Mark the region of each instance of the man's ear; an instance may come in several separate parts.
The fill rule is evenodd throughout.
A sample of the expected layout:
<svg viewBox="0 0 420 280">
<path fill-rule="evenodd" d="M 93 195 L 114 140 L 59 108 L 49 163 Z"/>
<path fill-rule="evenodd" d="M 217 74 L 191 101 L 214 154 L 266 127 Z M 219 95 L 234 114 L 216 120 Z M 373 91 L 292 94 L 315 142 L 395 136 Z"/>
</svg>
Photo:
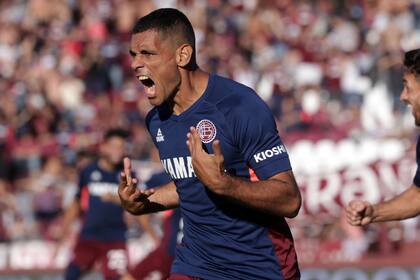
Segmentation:
<svg viewBox="0 0 420 280">
<path fill-rule="evenodd" d="M 177 65 L 181 67 L 185 67 L 191 62 L 193 54 L 193 49 L 190 45 L 186 44 L 182 44 L 176 51 L 176 59 Z"/>
</svg>

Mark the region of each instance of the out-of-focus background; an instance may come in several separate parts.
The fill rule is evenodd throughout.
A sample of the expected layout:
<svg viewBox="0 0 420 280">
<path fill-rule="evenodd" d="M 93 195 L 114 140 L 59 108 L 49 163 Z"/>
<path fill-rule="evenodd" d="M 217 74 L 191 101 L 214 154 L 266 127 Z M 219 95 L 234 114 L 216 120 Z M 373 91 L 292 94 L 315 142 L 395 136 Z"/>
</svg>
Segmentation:
<svg viewBox="0 0 420 280">
<path fill-rule="evenodd" d="M 206 70 L 232 78 L 255 89 L 271 108 L 276 118 L 280 135 L 287 146 L 295 173 L 303 194 L 304 206 L 298 217 L 290 222 L 295 239 L 304 279 L 420 279 L 420 228 L 418 217 L 407 221 L 373 225 L 363 228 L 350 227 L 343 219 L 342 205 L 356 197 L 375 202 L 394 196 L 410 185 L 415 169 L 415 143 L 418 137 L 410 110 L 398 100 L 402 85 L 401 61 L 404 51 L 420 47 L 420 1 L 416 0 L 270 0 L 180 0 L 176 1 L 86 0 L 1 0 L 0 8 L 0 278 L 15 279 L 50 279 L 58 275 L 70 256 L 71 239 L 52 260 L 57 229 L 62 221 L 62 211 L 72 199 L 77 187 L 77 169 L 87 157 L 95 154 L 103 132 L 111 127 L 124 127 L 132 133 L 129 152 L 142 174 L 152 171 L 149 164 L 152 143 L 144 125 L 144 117 L 150 108 L 142 87 L 131 72 L 128 50 L 131 29 L 138 18 L 159 7 L 177 7 L 188 15 L 196 31 L 199 65 Z M 130 251 L 133 260 L 139 260 L 153 245 L 134 224 L 130 231 Z"/>
</svg>

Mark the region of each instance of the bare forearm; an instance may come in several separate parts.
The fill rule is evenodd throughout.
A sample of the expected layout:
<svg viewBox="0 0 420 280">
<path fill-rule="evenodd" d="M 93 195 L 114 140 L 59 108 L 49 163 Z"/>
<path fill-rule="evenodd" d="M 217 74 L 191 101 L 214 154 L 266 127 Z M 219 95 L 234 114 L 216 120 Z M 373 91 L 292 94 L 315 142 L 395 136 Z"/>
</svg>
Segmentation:
<svg viewBox="0 0 420 280">
<path fill-rule="evenodd" d="M 79 200 L 75 199 L 66 210 L 63 217 L 63 221 L 60 236 L 58 236 L 59 241 L 60 240 L 66 237 L 69 231 L 71 225 L 76 219 L 79 215 L 80 211 L 80 205 Z"/>
<path fill-rule="evenodd" d="M 159 237 L 156 231 L 152 225 L 150 221 L 150 215 L 142 215 L 138 217 L 138 221 L 141 226 L 146 233 L 150 235 L 150 236 L 156 243 L 159 239 Z"/>
<path fill-rule="evenodd" d="M 219 194 L 231 200 L 248 207 L 279 216 L 291 218 L 295 217 L 298 213 L 301 203 L 301 198 L 300 193 L 296 185 L 292 174 L 291 173 L 287 175 L 291 178 L 288 180 L 284 180 L 280 178 L 273 178 L 264 181 L 252 182 L 236 177 L 229 176 L 227 179 L 229 186 L 222 191 L 224 192 Z"/>
<path fill-rule="evenodd" d="M 420 188 L 413 185 L 411 187 L 402 193 L 391 200 L 373 205 L 373 209 L 372 222 L 381 222 L 395 220 L 400 220 L 408 218 L 414 217 L 420 214 Z"/>
<path fill-rule="evenodd" d="M 143 201 L 143 207 L 139 208 L 138 211 L 134 212 L 130 211 L 132 214 L 139 215 L 157 212 L 175 208 L 179 206 L 179 198 L 177 193 L 175 184 L 172 182 L 162 186 L 156 189 L 153 194 Z"/>
</svg>

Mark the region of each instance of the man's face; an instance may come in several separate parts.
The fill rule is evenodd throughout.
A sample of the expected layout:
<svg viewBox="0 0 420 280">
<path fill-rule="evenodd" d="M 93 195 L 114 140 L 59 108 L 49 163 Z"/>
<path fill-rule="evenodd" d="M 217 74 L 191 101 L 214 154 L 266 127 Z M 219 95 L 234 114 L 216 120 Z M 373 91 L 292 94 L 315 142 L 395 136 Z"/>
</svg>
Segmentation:
<svg viewBox="0 0 420 280">
<path fill-rule="evenodd" d="M 419 78 L 414 75 L 413 73 L 408 72 L 404 74 L 403 82 L 404 84 L 403 92 L 402 90 L 401 94 L 400 99 L 412 107 L 412 113 L 415 119 L 415 122 L 416 126 L 420 126 L 420 83 Z"/>
<path fill-rule="evenodd" d="M 137 78 L 141 81 L 145 88 L 146 95 L 151 105 L 158 106 L 167 100 L 177 91 L 180 84 L 180 76 L 176 61 L 176 50 L 170 38 L 165 39 L 158 31 L 152 29 L 139 33 L 133 34 L 131 39 L 130 48 L 130 53 L 132 57 L 132 67 Z"/>
<path fill-rule="evenodd" d="M 105 141 L 102 145 L 101 149 L 102 155 L 107 161 L 113 165 L 117 165 L 121 163 L 125 154 L 126 150 L 126 141 L 122 137 L 114 136 L 115 137 L 111 137 Z"/>
</svg>

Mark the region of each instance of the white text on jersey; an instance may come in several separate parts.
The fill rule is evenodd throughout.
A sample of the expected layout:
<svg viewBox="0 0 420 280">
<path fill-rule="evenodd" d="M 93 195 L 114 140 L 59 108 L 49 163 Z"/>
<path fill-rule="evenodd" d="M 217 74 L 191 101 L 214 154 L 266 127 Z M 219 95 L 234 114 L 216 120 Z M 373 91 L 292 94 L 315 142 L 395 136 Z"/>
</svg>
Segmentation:
<svg viewBox="0 0 420 280">
<path fill-rule="evenodd" d="M 254 155 L 254 159 L 256 163 L 268 159 L 266 158 L 270 158 L 276 155 L 279 155 L 283 153 L 286 153 L 286 149 L 285 149 L 284 145 L 279 145 L 269 149 L 268 149 L 262 152 L 260 152 Z"/>
<path fill-rule="evenodd" d="M 108 194 L 118 195 L 118 185 L 114 183 L 100 182 L 90 182 L 88 185 L 89 192 L 91 195 L 98 196 L 102 196 Z"/>
<path fill-rule="evenodd" d="M 166 171 L 172 178 L 173 179 L 180 179 L 191 178 L 196 177 L 196 176 L 193 169 L 192 163 L 192 159 L 189 155 L 188 157 L 179 157 L 163 159 L 161 161 Z"/>
</svg>

